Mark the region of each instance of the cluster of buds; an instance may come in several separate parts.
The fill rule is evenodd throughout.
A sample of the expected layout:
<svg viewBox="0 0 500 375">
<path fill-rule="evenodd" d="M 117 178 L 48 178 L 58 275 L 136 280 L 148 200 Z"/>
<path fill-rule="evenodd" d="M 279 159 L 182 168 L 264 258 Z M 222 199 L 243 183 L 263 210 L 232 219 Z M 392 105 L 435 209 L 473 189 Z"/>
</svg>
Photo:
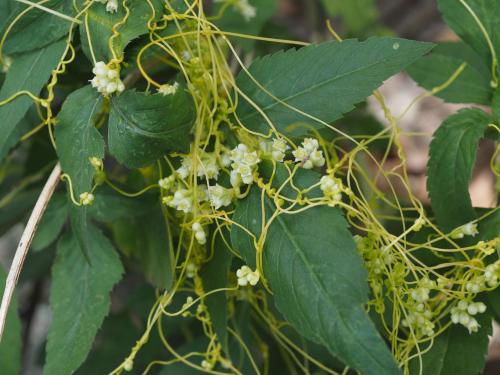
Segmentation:
<svg viewBox="0 0 500 375">
<path fill-rule="evenodd" d="M 254 286 L 257 284 L 260 278 L 260 274 L 258 270 L 252 271 L 248 266 L 244 265 L 239 269 L 237 270 L 236 275 L 238 279 L 238 285 L 243 286 L 249 285 Z"/>
<path fill-rule="evenodd" d="M 206 239 L 206 234 L 202 226 L 199 222 L 194 222 L 192 225 L 192 230 L 194 234 L 196 241 L 201 245 L 202 245 L 206 244 L 207 240 Z"/>
<path fill-rule="evenodd" d="M 124 91 L 125 87 L 123 83 L 120 78 L 119 71 L 118 69 L 113 69 L 109 67 L 103 62 L 99 60 L 95 65 L 92 71 L 95 77 L 90 81 L 92 86 L 97 89 L 97 91 L 105 95 L 110 95 L 114 93 L 120 93 Z"/>
<path fill-rule="evenodd" d="M 472 222 L 469 222 L 453 230 L 451 234 L 451 238 L 456 239 L 460 239 L 467 235 L 468 236 L 474 236 L 479 233 L 477 228 L 477 224 Z"/>
<path fill-rule="evenodd" d="M 341 194 L 343 190 L 342 183 L 340 179 L 330 176 L 326 175 L 321 178 L 320 183 L 320 188 L 325 196 L 332 200 L 332 204 L 336 204 L 341 200 L 342 196 Z"/>
<path fill-rule="evenodd" d="M 451 309 L 451 321 L 455 324 L 460 324 L 467 328 L 470 333 L 477 332 L 480 326 L 476 319 L 472 317 L 479 313 L 484 313 L 486 310 L 486 305 L 481 302 L 471 302 L 469 303 L 461 299 L 457 305 Z"/>
<path fill-rule="evenodd" d="M 81 205 L 86 206 L 91 205 L 94 201 L 95 198 L 93 194 L 88 192 L 82 192 L 79 197 L 80 203 Z"/>
<path fill-rule="evenodd" d="M 213 208 L 217 210 L 222 207 L 229 206 L 234 198 L 234 192 L 232 189 L 228 189 L 216 184 L 216 185 L 208 187 L 208 195 L 210 203 Z"/>
<path fill-rule="evenodd" d="M 179 83 L 177 82 L 173 83 L 175 84 L 164 84 L 159 87 L 157 91 L 158 91 L 158 93 L 163 95 L 164 96 L 171 95 L 175 95 L 179 87 Z"/>
<path fill-rule="evenodd" d="M 432 321 L 432 313 L 422 302 L 417 304 L 413 304 L 409 306 L 408 311 L 407 317 L 402 321 L 402 325 L 406 327 L 412 327 L 416 332 L 417 336 L 433 336 L 435 332 L 434 329 L 435 325 Z"/>
<path fill-rule="evenodd" d="M 319 144 L 317 140 L 312 138 L 305 138 L 301 145 L 296 150 L 292 152 L 295 158 L 295 162 L 300 163 L 303 168 L 307 169 L 311 169 L 315 167 L 322 167 L 325 163 L 322 151 L 318 150 Z"/>
<path fill-rule="evenodd" d="M 242 183 L 247 184 L 253 183 L 253 174 L 260 160 L 256 151 L 250 151 L 247 145 L 243 144 L 239 144 L 238 146 L 231 151 L 229 157 L 232 163 L 231 164 L 232 169 L 230 179 L 233 187 L 239 187 Z"/>
</svg>

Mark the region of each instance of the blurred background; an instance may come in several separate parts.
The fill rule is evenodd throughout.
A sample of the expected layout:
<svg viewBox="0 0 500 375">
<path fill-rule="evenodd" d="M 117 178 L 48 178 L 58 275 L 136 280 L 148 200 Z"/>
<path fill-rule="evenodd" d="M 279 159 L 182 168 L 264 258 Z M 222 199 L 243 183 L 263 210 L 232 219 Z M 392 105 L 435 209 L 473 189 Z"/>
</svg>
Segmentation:
<svg viewBox="0 0 500 375">
<path fill-rule="evenodd" d="M 326 26 L 327 18 L 341 38 L 357 37 L 361 39 L 376 35 L 395 35 L 406 38 L 427 41 L 452 41 L 458 39 L 442 20 L 435 0 L 265 0 L 270 2 L 277 1 L 277 11 L 271 20 L 263 25 L 261 35 L 272 37 L 318 42 L 332 38 Z M 40 359 L 50 318 L 50 310 L 48 304 L 48 282 L 46 275 L 50 267 L 32 256 L 28 260 L 18 290 L 18 295 L 24 327 L 24 373 L 31 375 L 41 374 Z M 399 126 L 406 131 L 423 133 L 417 137 L 404 137 L 403 142 L 408 161 L 408 170 L 415 194 L 424 202 L 428 202 L 425 185 L 428 148 L 433 132 L 445 118 L 464 106 L 448 104 L 437 98 L 429 97 L 417 103 L 401 121 Z M 494 147 L 492 142 L 482 141 L 470 190 L 474 206 L 487 207 L 496 206 L 495 180 L 488 166 Z M 417 96 L 423 92 L 406 74 L 402 73 L 388 80 L 381 89 L 393 113 L 398 114 Z M 7 270 L 23 228 L 18 225 L 5 233 L 0 239 L 0 261 Z M 496 326 L 491 341 L 486 374 L 500 374 L 500 331 Z M 129 280 L 118 287 L 113 298 L 113 310 L 119 310 L 121 296 L 134 281 Z M 370 100 L 367 109 L 383 125 L 384 120 L 377 105 Z M 267 47 L 271 53 L 275 47 Z M 27 206 L 25 215 L 30 211 Z M 0 225 L 2 213 L 0 209 Z"/>
</svg>

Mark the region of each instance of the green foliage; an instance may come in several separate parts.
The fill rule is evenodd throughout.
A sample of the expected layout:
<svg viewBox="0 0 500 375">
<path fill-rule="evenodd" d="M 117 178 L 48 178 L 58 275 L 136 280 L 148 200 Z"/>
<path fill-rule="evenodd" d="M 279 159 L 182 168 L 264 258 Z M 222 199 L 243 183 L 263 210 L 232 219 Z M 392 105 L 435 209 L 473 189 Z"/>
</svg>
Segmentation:
<svg viewBox="0 0 500 375">
<path fill-rule="evenodd" d="M 437 96 L 448 102 L 455 103 L 475 103 L 487 105 L 491 104 L 492 89 L 490 85 L 491 79 L 491 74 L 488 67 L 470 47 L 463 43 L 442 43 L 435 47 L 431 53 L 419 60 L 406 70 L 416 82 L 427 90 L 431 90 L 447 83 L 446 81 L 454 75 L 462 64 L 466 64 L 464 69 L 453 82 L 442 91 L 437 92 Z"/>
<path fill-rule="evenodd" d="M 128 91 L 112 100 L 112 109 L 110 115 L 108 137 L 110 153 L 126 166 L 137 168 L 152 163 L 167 151 L 188 151 L 190 139 L 189 135 L 194 119 L 194 110 L 192 100 L 184 90 L 179 89 L 175 95 L 165 96 L 160 94 L 150 95 L 133 91 Z"/>
<path fill-rule="evenodd" d="M 52 323 L 49 329 L 47 347 L 47 357 L 44 369 L 45 374 L 62 375 L 73 373 L 86 358 L 91 347 L 95 336 L 109 310 L 110 305 L 109 294 L 114 285 L 122 278 L 123 268 L 119 259 L 111 244 L 98 229 L 92 227 L 91 231 L 89 251 L 90 263 L 85 259 L 75 236 L 68 232 L 59 240 L 57 254 L 52 273 L 53 280 L 51 290 Z"/>
<path fill-rule="evenodd" d="M 61 232 L 65 223 L 66 223 L 68 216 L 68 202 L 65 195 L 56 193 L 52 198 L 43 216 L 33 240 L 32 248 L 35 252 L 46 248 L 56 240 Z"/>
<path fill-rule="evenodd" d="M 276 306 L 289 322 L 305 337 L 326 346 L 334 356 L 366 374 L 398 374 L 399 371 L 384 343 L 362 307 L 367 301 L 368 290 L 366 283 L 367 274 L 357 253 L 352 236 L 347 229 L 347 224 L 338 210 L 316 207 L 298 214 L 278 216 L 268 229 L 266 241 L 264 245 L 264 271 L 273 290 Z M 261 194 L 254 188 L 248 198 L 239 205 L 234 216 L 235 221 L 246 228 L 258 238 L 261 234 Z M 238 227 L 233 227 L 231 236 L 233 244 L 242 254 L 247 263 L 255 264 L 255 250 L 250 237 Z M 266 217 L 271 211 L 271 203 L 266 200 Z"/>
<path fill-rule="evenodd" d="M 90 192 L 92 181 L 96 171 L 90 160 L 93 156 L 101 160 L 104 156 L 104 141 L 101 135 L 95 126 L 98 117 L 101 110 L 103 99 L 91 86 L 86 86 L 70 94 L 66 100 L 57 118 L 57 124 L 55 130 L 55 134 L 57 147 L 57 151 L 62 168 L 71 177 L 73 190 L 76 197 L 85 192 Z"/>
<path fill-rule="evenodd" d="M 427 187 L 431 200 L 432 207 L 437 221 L 445 230 L 449 231 L 476 218 L 469 194 L 468 188 L 476 157 L 479 141 L 483 136 L 486 128 L 492 120 L 489 115 L 479 109 L 464 109 L 448 118 L 435 133 L 430 148 L 430 159 L 428 165 L 428 176 Z"/>
<path fill-rule="evenodd" d="M 15 296 L 10 306 L 7 317 L 5 329 L 0 346 L 0 362 L 2 365 L 2 374 L 7 375 L 16 375 L 21 373 L 21 323 L 17 313 L 18 304 Z M 0 298 L 3 294 L 7 275 L 1 265 L 0 268 L 0 289 L 1 287 Z"/>
<path fill-rule="evenodd" d="M 49 77 L 52 70 L 55 69 L 65 49 L 65 43 L 60 41 L 42 48 L 23 54 L 14 56 L 12 65 L 9 70 L 4 83 L 0 91 L 0 101 L 10 98 L 17 93 L 21 91 L 28 91 L 35 95 L 39 94 Z M 25 115 L 33 101 L 28 96 L 21 96 L 14 99 L 10 105 L 5 105 L 0 107 L 0 117 L 3 123 L 2 128 L 3 135 L 0 139 L 0 160 L 2 160 L 13 145 L 17 143 L 22 134 L 16 133 L 15 139 L 9 137 L 16 132 L 16 126 Z"/>
<path fill-rule="evenodd" d="M 340 118 L 343 114 L 352 110 L 356 104 L 362 101 L 368 96 L 389 77 L 405 68 L 432 48 L 432 44 L 415 42 L 396 38 L 371 38 L 366 41 L 347 40 L 343 42 L 328 42 L 299 49 L 293 49 L 268 56 L 254 62 L 249 69 L 250 74 L 266 91 L 262 90 L 245 72 L 238 74 L 237 85 L 254 104 L 242 99 L 236 111 L 239 119 L 247 128 L 264 134 L 268 133 L 269 125 L 264 117 L 253 107 L 257 104 L 278 130 L 286 134 L 296 136 L 306 133 L 311 128 L 319 128 L 323 126 L 318 120 L 330 123 Z"/>
</svg>

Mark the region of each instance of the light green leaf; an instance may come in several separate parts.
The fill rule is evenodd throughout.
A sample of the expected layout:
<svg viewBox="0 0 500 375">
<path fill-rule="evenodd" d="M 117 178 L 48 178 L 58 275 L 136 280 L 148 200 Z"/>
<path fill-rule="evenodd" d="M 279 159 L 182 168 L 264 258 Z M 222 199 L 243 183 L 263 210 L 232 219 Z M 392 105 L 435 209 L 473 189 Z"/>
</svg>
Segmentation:
<svg viewBox="0 0 500 375">
<path fill-rule="evenodd" d="M 216 235 L 214 246 L 214 252 L 213 256 L 209 262 L 203 265 L 200 274 L 203 284 L 204 291 L 207 293 L 213 290 L 227 287 L 228 283 L 228 276 L 232 259 L 232 255 L 224 240 L 230 241 L 228 230 L 221 229 Z M 224 351 L 229 354 L 228 346 L 227 323 L 228 316 L 227 309 L 227 297 L 226 292 L 219 292 L 205 298 L 205 302 L 218 340 L 221 344 Z"/>
<path fill-rule="evenodd" d="M 478 23 L 475 19 L 473 13 L 480 21 L 489 37 L 496 52 L 497 58 L 500 57 L 500 4 L 498 1 L 482 0 L 438 0 L 438 6 L 447 24 L 468 44 L 480 55 L 484 62 L 489 66 L 491 65 L 491 55 L 487 40 Z M 464 3 L 469 7 L 473 14 L 466 7 Z"/>
<path fill-rule="evenodd" d="M 102 104 L 102 96 L 94 89 L 90 86 L 86 86 L 73 92 L 65 101 L 57 118 L 57 123 L 55 129 L 55 133 L 57 148 L 57 152 L 63 171 L 71 177 L 73 190 L 77 200 L 81 193 L 90 191 L 92 186 L 92 181 L 95 174 L 95 169 L 90 162 L 90 157 L 96 157 L 100 159 L 104 158 L 104 141 L 100 133 L 95 127 L 95 121 L 100 112 Z"/>
<path fill-rule="evenodd" d="M 40 9 L 32 8 L 17 21 L 7 36 L 6 41 L 3 47 L 3 53 L 8 55 L 26 52 L 45 47 L 60 39 L 67 34 L 72 26 L 71 21 L 62 18 Z M 74 16 L 73 0 L 50 0 L 42 5 L 69 16 Z M 23 4 L 16 7 L 17 10 L 16 15 L 30 7 Z"/>
<path fill-rule="evenodd" d="M 366 313 L 363 306 L 368 300 L 367 273 L 357 252 L 352 236 L 347 228 L 347 223 L 338 209 L 323 206 L 311 208 L 303 212 L 290 215 L 282 214 L 273 221 L 268 229 L 263 250 L 263 272 L 270 284 L 277 308 L 301 335 L 328 348 L 331 354 L 355 369 L 366 375 L 374 374 L 399 374 L 400 372 L 388 349 Z M 247 198 L 239 204 L 232 219 L 247 228 L 258 238 L 261 234 L 261 192 L 254 187 Z M 254 265 L 256 254 L 254 244 L 247 234 L 236 226 L 232 226 L 231 238 L 233 246 L 239 250 L 248 264 Z M 265 198 L 266 215 L 267 221 L 274 210 L 270 201 Z"/>
<path fill-rule="evenodd" d="M 410 75 L 416 82 L 427 90 L 431 90 L 444 84 L 456 71 L 463 63 L 466 63 L 465 69 L 460 74 L 447 88 L 435 94 L 447 102 L 456 103 L 475 103 L 487 105 L 491 104 L 492 89 L 490 85 L 491 76 L 487 66 L 482 62 L 477 54 L 467 45 L 461 42 L 459 43 L 444 43 L 440 44 L 428 55 L 420 59 L 407 70 Z"/>
<path fill-rule="evenodd" d="M 171 243 L 168 223 L 160 208 L 157 206 L 145 214 L 141 215 L 136 215 L 131 211 L 128 217 L 117 220 L 113 223 L 112 230 L 116 244 L 124 254 L 133 258 L 135 263 L 142 272 L 147 280 L 153 285 L 158 288 L 167 289 L 171 287 L 174 275 L 174 259 L 173 250 Z"/>
<path fill-rule="evenodd" d="M 381 85 L 383 81 L 405 68 L 432 48 L 432 44 L 418 42 L 395 38 L 371 38 L 363 42 L 348 40 L 341 42 L 328 42 L 299 49 L 292 49 L 256 60 L 249 68 L 250 73 L 257 82 L 280 101 L 275 99 L 256 85 L 244 71 L 237 76 L 237 83 L 241 90 L 266 114 L 277 129 L 289 135 L 303 135 L 312 127 L 321 128 L 322 124 L 307 117 L 295 110 L 304 112 L 328 123 L 332 122 L 353 109 L 354 105 L 362 101 Z M 241 98 L 236 112 L 243 125 L 252 130 L 267 134 L 271 128 L 262 115 L 246 100 Z M 297 110 L 289 109 L 281 101 Z"/>
<path fill-rule="evenodd" d="M 215 22 L 216 26 L 223 31 L 252 35 L 258 36 L 267 21 L 276 13 L 278 1 L 274 0 L 249 0 L 248 2 L 256 11 L 255 16 L 246 20 L 237 6 L 238 5 L 231 5 L 227 7 L 222 18 Z M 251 51 L 255 43 L 255 40 L 235 37 L 234 41 L 239 45 L 247 52 Z M 215 5 L 214 14 L 218 15 L 221 9 L 225 7 L 225 3 L 219 3 Z"/>
<path fill-rule="evenodd" d="M 34 251 L 38 251 L 44 249 L 57 239 L 68 217 L 68 202 L 66 196 L 61 193 L 55 193 L 48 205 L 46 210 L 43 215 L 37 230 L 31 246 Z"/>
<path fill-rule="evenodd" d="M 178 89 L 175 95 L 164 96 L 160 94 L 151 95 L 134 91 L 126 91 L 117 97 L 113 98 L 108 127 L 108 139 L 110 152 L 119 161 L 129 167 L 137 168 L 150 164 L 169 151 L 185 151 L 189 150 L 190 137 L 189 133 L 193 123 L 195 114 L 192 99 L 184 89 Z"/>
<path fill-rule="evenodd" d="M 64 41 L 60 41 L 44 48 L 20 55 L 13 56 L 13 63 L 9 70 L 4 83 L 0 91 L 0 101 L 7 99 L 16 93 L 23 90 L 29 91 L 35 95 L 38 95 L 49 78 L 52 70 L 55 69 L 61 59 L 66 45 Z M 33 102 L 28 96 L 20 96 L 11 102 L 0 107 L 0 117 L 2 121 L 0 125 L 0 161 L 4 158 L 10 147 L 14 145 L 20 138 L 21 134 L 17 134 L 17 139 L 12 139 L 12 134 L 16 132 L 16 127 L 23 118 Z"/>
<path fill-rule="evenodd" d="M 475 212 L 472 205 L 468 189 L 476 157 L 479 140 L 483 137 L 485 130 L 492 119 L 488 114 L 478 109 L 464 109 L 446 119 L 434 135 L 430 147 L 430 158 L 428 164 L 428 173 L 427 188 L 431 201 L 432 208 L 438 223 L 444 230 L 449 231 L 476 218 Z"/>
<path fill-rule="evenodd" d="M 110 12 L 106 11 L 106 5 L 96 1 L 87 12 L 88 23 L 88 27 L 84 24 L 80 24 L 80 29 L 82 48 L 87 57 L 92 61 L 92 54 L 89 47 L 89 35 L 96 61 L 101 61 L 108 62 L 114 57 L 109 47 L 109 40 L 113 34 L 113 27 L 124 19 L 126 12 L 121 1 L 119 3 L 117 12 Z M 127 3 L 130 13 L 126 22 L 115 29 L 121 34 L 113 40 L 113 49 L 117 56 L 121 56 L 126 46 L 134 39 L 148 32 L 148 20 L 157 20 L 162 13 L 162 5 L 160 1 L 154 0 L 150 2 L 142 0 L 129 0 Z M 155 9 L 152 9 L 149 3 L 153 4 Z"/>
<path fill-rule="evenodd" d="M 489 336 L 492 332 L 491 323 L 491 318 L 488 314 L 484 314 L 477 317 L 481 326 L 478 332 L 470 334 L 465 327 L 458 325 L 453 325 L 435 339 L 432 348 L 422 356 L 422 369 L 415 358 L 410 364 L 410 374 L 413 375 L 423 374 L 428 375 L 462 375 L 481 374 L 484 367 L 487 351 L 488 350 Z"/>
<path fill-rule="evenodd" d="M 69 233 L 63 236 L 58 243 L 57 255 L 52 271 L 53 277 L 50 300 L 52 312 L 52 323 L 48 332 L 47 353 L 44 374 L 51 375 L 65 375 L 73 373 L 86 358 L 90 350 L 95 336 L 109 310 L 110 304 L 109 294 L 113 287 L 122 278 L 123 268 L 119 258 L 110 243 L 98 229 L 91 227 L 92 234 L 89 238 L 92 244 L 89 248 L 91 264 L 85 259 L 75 236 Z"/>
<path fill-rule="evenodd" d="M 17 375 L 21 373 L 21 323 L 18 315 L 17 314 L 18 305 L 16 296 L 14 296 L 8 310 L 6 324 L 2 339 L 0 343 L 0 362 L 2 370 L 2 375 Z M 3 296 L 3 292 L 5 288 L 5 284 L 7 275 L 1 265 L 0 267 L 0 297 Z"/>
</svg>

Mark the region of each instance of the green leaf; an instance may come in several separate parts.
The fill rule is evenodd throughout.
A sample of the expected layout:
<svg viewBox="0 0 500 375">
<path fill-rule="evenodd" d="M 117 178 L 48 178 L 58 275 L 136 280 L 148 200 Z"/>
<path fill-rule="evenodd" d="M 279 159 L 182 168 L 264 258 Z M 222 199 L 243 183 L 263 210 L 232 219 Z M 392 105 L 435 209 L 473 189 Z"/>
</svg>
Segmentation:
<svg viewBox="0 0 500 375">
<path fill-rule="evenodd" d="M 150 164 L 169 151 L 185 151 L 189 150 L 190 137 L 189 133 L 193 123 L 195 114 L 192 99 L 185 90 L 179 89 L 175 95 L 164 96 L 160 94 L 151 95 L 134 91 L 127 91 L 112 100 L 112 107 L 109 120 L 108 139 L 110 152 L 119 161 L 129 167 L 137 168 Z"/>
<path fill-rule="evenodd" d="M 65 41 L 60 41 L 43 48 L 35 51 L 20 55 L 13 56 L 13 62 L 7 74 L 6 79 L 0 91 L 0 101 L 7 99 L 16 93 L 23 90 L 30 91 L 33 95 L 38 95 L 49 78 L 52 70 L 57 66 L 63 54 L 66 45 Z M 0 140 L 0 160 L 2 160 L 10 149 L 19 139 L 22 134 L 18 133 L 16 139 L 12 139 L 12 134 L 16 132 L 16 126 L 23 118 L 33 102 L 28 96 L 20 96 L 9 103 L 0 107 L 0 117 L 2 120 L 0 127 L 1 131 Z"/>
<path fill-rule="evenodd" d="M 69 233 L 63 236 L 59 241 L 56 258 L 52 271 L 52 283 L 50 300 L 52 312 L 52 323 L 48 332 L 47 353 L 44 374 L 57 375 L 65 375 L 73 373 L 85 359 L 92 345 L 95 336 L 109 310 L 110 304 L 109 294 L 115 284 L 122 278 L 123 268 L 117 254 L 110 243 L 98 229 L 91 227 L 92 234 L 89 238 L 91 245 L 89 249 L 92 265 L 85 259 L 75 236 Z"/>
<path fill-rule="evenodd" d="M 268 230 L 263 250 L 263 272 L 270 284 L 277 308 L 301 335 L 328 348 L 331 354 L 366 375 L 375 374 L 399 374 L 400 372 L 388 349 L 366 313 L 363 306 L 368 300 L 367 273 L 357 252 L 352 236 L 347 228 L 347 223 L 338 209 L 321 206 L 311 208 L 303 212 L 290 215 L 282 214 L 273 221 Z M 239 204 L 233 216 L 233 220 L 242 225 L 259 238 L 261 234 L 261 192 L 254 187 L 247 198 Z M 254 265 L 256 254 L 253 242 L 247 234 L 236 226 L 232 226 L 231 238 L 233 246 L 239 250 L 248 264 Z M 265 215 L 268 220 L 274 210 L 270 201 L 265 198 Z"/>
<path fill-rule="evenodd" d="M 102 96 L 94 89 L 88 85 L 73 92 L 65 101 L 57 118 L 57 123 L 55 129 L 55 133 L 57 148 L 57 152 L 63 171 L 71 177 L 73 190 L 76 200 L 82 192 L 90 192 L 92 186 L 92 182 L 96 171 L 90 162 L 90 157 L 96 157 L 100 159 L 104 158 L 104 141 L 101 135 L 95 126 L 96 119 L 100 112 L 102 105 Z"/>
<path fill-rule="evenodd" d="M 163 214 L 160 207 L 156 206 L 145 215 L 135 216 L 132 211 L 128 217 L 113 222 L 112 230 L 116 244 L 125 255 L 133 257 L 137 265 L 151 284 L 158 288 L 167 289 L 172 285 L 174 274 L 174 256 L 170 238 L 169 227 Z"/>
<path fill-rule="evenodd" d="M 26 52 L 45 47 L 51 44 L 65 36 L 73 26 L 71 21 L 62 18 L 40 9 L 32 8 L 17 21 L 7 36 L 3 49 L 3 53 L 8 55 Z M 73 0 L 50 0 L 41 5 L 69 16 L 74 16 Z M 23 4 L 16 7 L 16 15 L 28 8 L 29 6 Z M 10 17 L 11 21 L 14 18 Z"/>
<path fill-rule="evenodd" d="M 407 70 L 411 77 L 421 86 L 428 90 L 431 90 L 444 84 L 456 71 L 463 63 L 466 63 L 466 67 L 454 81 L 445 89 L 435 95 L 448 102 L 455 103 L 475 103 L 489 105 L 491 102 L 492 90 L 490 84 L 491 76 L 487 66 L 482 62 L 477 54 L 466 44 L 460 42 L 458 43 L 444 43 L 440 44 L 428 55 L 420 59 Z"/>
<path fill-rule="evenodd" d="M 294 49 L 268 56 L 255 61 L 248 70 L 255 80 L 280 101 L 272 97 L 253 82 L 245 71 L 237 76 L 237 83 L 241 90 L 266 114 L 277 129 L 289 135 L 299 136 L 307 132 L 310 127 L 321 128 L 322 124 L 300 113 L 285 106 L 281 101 L 288 105 L 328 123 L 332 122 L 353 109 L 354 105 L 362 101 L 391 76 L 405 68 L 432 48 L 433 44 L 417 42 L 395 38 L 371 38 L 363 42 L 348 40 L 341 42 L 328 42 L 299 49 Z M 266 134 L 270 132 L 270 126 L 263 117 L 248 101 L 241 98 L 237 110 L 237 114 L 242 124 L 251 130 Z"/>
<path fill-rule="evenodd" d="M 468 189 L 475 161 L 479 140 L 483 137 L 485 130 L 492 119 L 488 114 L 478 109 L 464 109 L 445 120 L 439 129 L 435 132 L 430 147 L 430 158 L 428 164 L 428 173 L 427 188 L 431 201 L 431 205 L 437 222 L 444 230 L 449 231 L 476 218 L 475 212 L 472 205 Z"/>
<path fill-rule="evenodd" d="M 47 247 L 56 240 L 62 230 L 65 223 L 68 217 L 68 203 L 66 195 L 55 193 L 48 205 L 46 210 L 43 215 L 37 230 L 31 246 L 34 251 L 38 251 Z"/>
<path fill-rule="evenodd" d="M 0 344 L 0 362 L 2 365 L 2 375 L 17 375 L 21 373 L 21 323 L 18 315 L 17 314 L 18 305 L 16 296 L 14 295 L 8 311 L 5 329 Z M 0 265 L 0 297 L 2 297 L 5 286 L 7 274 Z"/>
<path fill-rule="evenodd" d="M 109 47 L 109 40 L 113 34 L 113 27 L 124 19 L 126 12 L 121 1 L 119 4 L 117 12 L 110 12 L 106 11 L 106 5 L 96 1 L 87 12 L 88 24 L 88 28 L 83 22 L 80 26 L 82 48 L 86 56 L 92 61 L 92 54 L 89 47 L 89 36 L 96 61 L 101 61 L 108 62 L 114 57 Z M 125 48 L 132 40 L 148 32 L 148 20 L 157 20 L 162 13 L 162 6 L 160 1 L 154 0 L 150 2 L 142 0 L 129 0 L 127 3 L 130 13 L 125 23 L 115 29 L 121 34 L 113 40 L 113 49 L 118 56 L 122 55 Z M 153 4 L 154 10 L 150 7 L 149 3 Z"/>
<path fill-rule="evenodd" d="M 249 0 L 248 2 L 256 11 L 255 17 L 246 20 L 237 7 L 237 5 L 232 5 L 227 7 L 222 18 L 215 22 L 217 27 L 226 32 L 231 32 L 255 36 L 259 35 L 266 22 L 276 13 L 278 1 L 260 0 Z M 236 43 L 242 47 L 246 52 L 250 52 L 255 44 L 255 40 L 235 37 Z M 224 3 L 219 3 L 215 5 L 214 14 L 218 15 L 220 10 L 225 6 Z"/>
<path fill-rule="evenodd" d="M 485 363 L 489 340 L 488 336 L 492 334 L 491 322 L 491 318 L 488 314 L 484 314 L 477 317 L 481 326 L 478 332 L 470 334 L 465 327 L 458 325 L 453 325 L 435 339 L 432 348 L 422 356 L 422 368 L 420 368 L 417 358 L 410 363 L 410 374 L 413 375 L 423 374 L 428 375 L 469 375 L 482 373 Z"/>
<path fill-rule="evenodd" d="M 229 241 L 229 234 L 226 230 L 222 229 L 216 234 L 214 248 L 214 252 L 213 256 L 209 262 L 203 265 L 200 274 L 203 284 L 204 292 L 207 293 L 213 290 L 227 287 L 228 283 L 228 276 L 231 265 L 232 255 L 224 240 Z M 227 323 L 228 316 L 227 309 L 227 296 L 226 292 L 218 292 L 205 298 L 205 301 L 215 333 L 225 352 L 229 354 L 228 346 Z"/>
<path fill-rule="evenodd" d="M 473 13 L 479 19 L 490 38 L 497 56 L 500 57 L 500 3 L 496 1 L 484 0 L 438 0 L 438 6 L 447 24 L 468 44 L 478 53 L 486 64 L 491 65 L 491 55 L 487 40 L 479 25 L 475 19 Z M 468 10 L 464 3 L 472 10 L 473 15 Z"/>
</svg>

